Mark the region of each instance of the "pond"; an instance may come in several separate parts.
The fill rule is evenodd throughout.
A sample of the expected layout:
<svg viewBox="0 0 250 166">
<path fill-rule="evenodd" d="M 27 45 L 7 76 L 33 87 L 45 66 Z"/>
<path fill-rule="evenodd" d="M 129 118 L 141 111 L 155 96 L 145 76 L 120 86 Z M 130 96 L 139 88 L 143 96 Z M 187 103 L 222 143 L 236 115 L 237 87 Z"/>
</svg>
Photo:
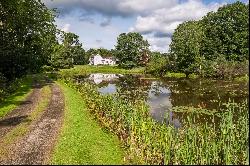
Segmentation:
<svg viewBox="0 0 250 166">
<path fill-rule="evenodd" d="M 177 127 L 181 126 L 182 118 L 186 115 L 183 113 L 169 111 L 174 107 L 178 106 L 182 106 L 200 108 L 210 110 L 217 110 L 222 107 L 222 103 L 226 103 L 230 100 L 237 103 L 241 103 L 247 100 L 248 102 L 248 83 L 239 83 L 230 81 L 199 79 L 173 78 L 161 79 L 153 78 L 148 75 L 134 75 L 108 74 L 96 73 L 84 76 L 78 76 L 74 79 L 78 81 L 87 81 L 97 85 L 99 88 L 99 92 L 103 94 L 111 94 L 118 93 L 119 97 L 132 101 L 143 100 L 147 102 L 149 106 L 151 116 L 159 122 L 164 122 L 165 113 L 168 112 L 172 123 Z M 200 117 L 198 121 L 207 121 L 208 117 L 205 115 Z"/>
</svg>

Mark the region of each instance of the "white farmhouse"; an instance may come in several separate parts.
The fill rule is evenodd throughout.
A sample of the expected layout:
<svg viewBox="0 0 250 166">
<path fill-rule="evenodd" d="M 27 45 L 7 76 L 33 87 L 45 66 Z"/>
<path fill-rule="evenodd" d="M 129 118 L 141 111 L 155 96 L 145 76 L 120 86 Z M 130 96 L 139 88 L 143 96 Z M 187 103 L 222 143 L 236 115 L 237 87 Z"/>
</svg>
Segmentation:
<svg viewBox="0 0 250 166">
<path fill-rule="evenodd" d="M 108 57 L 104 58 L 98 54 L 94 56 L 92 56 L 89 60 L 89 65 L 114 65 L 116 64 L 116 60 L 112 57 Z"/>
</svg>

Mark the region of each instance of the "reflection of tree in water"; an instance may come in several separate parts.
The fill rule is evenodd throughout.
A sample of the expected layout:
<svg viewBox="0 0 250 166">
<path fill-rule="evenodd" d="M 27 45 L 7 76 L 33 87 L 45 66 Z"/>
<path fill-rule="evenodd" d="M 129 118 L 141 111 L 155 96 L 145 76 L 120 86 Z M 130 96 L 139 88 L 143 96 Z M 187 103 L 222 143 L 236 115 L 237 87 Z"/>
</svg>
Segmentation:
<svg viewBox="0 0 250 166">
<path fill-rule="evenodd" d="M 117 82 L 117 80 L 103 80 L 101 83 L 97 84 L 98 88 L 101 88 L 106 87 L 110 84 L 116 84 Z M 93 81 L 92 80 L 92 82 L 93 82 Z"/>
<path fill-rule="evenodd" d="M 77 83 L 81 83 L 86 82 L 89 76 L 89 74 L 87 75 L 88 74 L 84 75 L 74 75 L 72 76 L 75 82 Z"/>
<path fill-rule="evenodd" d="M 150 91 L 153 95 L 158 96 L 162 94 L 163 93 L 167 93 L 162 90 L 170 89 L 165 85 L 164 84 L 164 83 L 160 81 L 153 81 L 151 85 L 151 91 Z"/>
<path fill-rule="evenodd" d="M 120 98 L 131 100 L 129 101 L 142 100 L 146 100 L 147 98 L 151 83 L 150 81 L 142 79 L 141 80 L 142 76 L 138 75 L 127 75 L 123 77 L 119 77 L 119 81 L 116 83 L 117 89 L 118 94 Z"/>
<path fill-rule="evenodd" d="M 219 107 L 219 102 L 228 102 L 229 98 L 234 100 L 236 102 L 242 102 L 247 96 L 248 95 L 242 96 L 240 86 L 231 82 L 225 81 L 214 80 L 198 79 L 165 79 L 163 85 L 164 86 L 168 87 L 171 91 L 172 92 L 170 98 L 173 105 L 174 106 L 189 106 L 205 108 L 210 109 L 218 109 Z M 246 86 L 244 87 L 243 85 L 243 90 L 244 88 L 246 92 Z M 231 94 L 235 93 L 235 95 L 234 96 Z"/>
<path fill-rule="evenodd" d="M 205 80 L 197 79 L 193 80 L 189 79 L 165 79 L 162 85 L 170 89 L 171 91 L 170 99 L 173 106 L 192 106 L 198 108 L 205 108 L 209 110 L 207 111 L 214 109 L 219 110 L 222 106 L 218 102 L 225 103 L 230 99 L 240 103 L 244 101 L 248 96 L 240 94 L 242 91 L 246 91 L 247 88 L 244 84 L 243 87 L 228 81 L 210 80 Z M 196 123 L 201 123 L 208 122 L 212 124 L 213 120 L 212 116 L 205 114 L 197 114 L 196 119 Z M 189 114 L 190 113 L 174 112 L 175 116 L 183 123 Z M 218 121 L 218 117 L 216 116 L 214 120 L 216 124 Z M 234 96 L 230 95 L 234 91 L 236 95 Z"/>
</svg>

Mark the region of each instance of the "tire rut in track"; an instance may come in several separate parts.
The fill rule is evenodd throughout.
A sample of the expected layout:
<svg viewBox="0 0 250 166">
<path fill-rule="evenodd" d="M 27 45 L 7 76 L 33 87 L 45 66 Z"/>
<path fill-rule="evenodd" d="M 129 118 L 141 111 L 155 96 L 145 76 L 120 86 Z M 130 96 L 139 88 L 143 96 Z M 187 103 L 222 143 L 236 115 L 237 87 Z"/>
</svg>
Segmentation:
<svg viewBox="0 0 250 166">
<path fill-rule="evenodd" d="M 48 162 L 50 155 L 54 145 L 62 123 L 63 112 L 64 108 L 64 97 L 62 92 L 58 85 L 52 84 L 52 96 L 48 108 L 44 112 L 41 117 L 36 123 L 32 124 L 28 133 L 19 140 L 10 146 L 10 155 L 1 162 L 0 163 L 1 164 L 15 165 L 24 164 L 30 165 L 45 164 Z"/>
<path fill-rule="evenodd" d="M 31 93 L 25 100 L 26 101 L 21 102 L 20 106 L 10 112 L 5 116 L 1 118 L 0 119 L 0 140 L 9 132 L 18 125 L 25 121 L 28 117 L 29 114 L 34 110 L 41 98 L 40 92 L 42 87 L 41 83 L 40 83 L 35 80 L 33 85 L 33 89 Z"/>
</svg>

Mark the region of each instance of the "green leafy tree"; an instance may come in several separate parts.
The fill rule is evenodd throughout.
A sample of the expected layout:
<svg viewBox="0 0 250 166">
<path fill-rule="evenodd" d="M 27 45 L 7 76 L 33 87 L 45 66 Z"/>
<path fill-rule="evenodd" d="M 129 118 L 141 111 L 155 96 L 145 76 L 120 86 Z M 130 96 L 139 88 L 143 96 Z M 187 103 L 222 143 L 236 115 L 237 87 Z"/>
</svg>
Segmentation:
<svg viewBox="0 0 250 166">
<path fill-rule="evenodd" d="M 83 65 L 88 63 L 88 59 L 86 58 L 86 54 L 84 48 L 83 50 L 82 45 L 76 45 L 78 46 L 73 46 L 72 50 L 73 54 L 73 64 L 76 65 Z"/>
<path fill-rule="evenodd" d="M 175 31 L 173 35 L 171 44 L 170 45 L 170 49 L 171 55 L 176 62 L 176 66 L 179 71 L 184 72 L 187 76 L 191 73 L 196 72 L 201 68 L 201 61 L 202 57 L 201 52 L 201 43 L 203 36 L 203 31 L 201 26 L 199 22 L 195 21 L 188 21 L 179 25 Z"/>
<path fill-rule="evenodd" d="M 118 36 L 117 41 L 117 45 L 115 46 L 116 50 L 116 56 L 119 61 L 119 65 L 125 68 L 130 68 L 141 65 L 141 59 L 144 54 L 149 52 L 149 48 L 148 50 L 149 45 L 148 41 L 143 39 L 142 35 L 138 33 L 132 32 L 128 32 L 130 33 L 123 33 Z"/>
<path fill-rule="evenodd" d="M 91 57 L 95 55 L 98 54 L 98 50 L 93 48 L 91 48 L 86 52 L 85 56 L 87 64 L 89 63 L 90 56 Z"/>
<path fill-rule="evenodd" d="M 54 24 L 54 11 L 49 10 L 41 1 L 33 0 L 1 0 L 0 5 L 0 34 L 1 38 L 0 51 L 0 71 L 6 78 L 11 79 L 21 76 L 29 72 L 35 72 L 40 70 L 42 66 L 46 63 L 49 56 L 52 51 L 52 46 L 56 41 L 55 32 L 56 34 L 56 27 Z"/>
<path fill-rule="evenodd" d="M 168 58 L 166 54 L 163 54 L 159 52 L 152 52 L 150 55 L 150 59 L 146 67 L 146 72 L 149 73 L 157 75 L 161 75 L 161 74 L 165 73 L 166 70 L 169 63 L 169 62 Z"/>
<path fill-rule="evenodd" d="M 50 65 L 55 68 L 59 69 L 60 68 L 69 68 L 73 67 L 74 64 L 81 64 L 81 62 L 80 61 L 84 59 L 84 55 L 85 51 L 82 49 L 82 45 L 79 41 L 79 36 L 76 35 L 76 34 L 69 32 L 68 33 L 60 31 L 60 36 L 62 40 L 62 44 L 59 44 L 55 45 L 53 54 L 52 55 L 50 61 Z"/>
<path fill-rule="evenodd" d="M 102 48 L 98 48 L 97 50 L 98 54 L 102 56 L 103 57 L 108 57 L 112 56 L 110 51 L 108 49 Z"/>
<path fill-rule="evenodd" d="M 202 52 L 206 59 L 213 60 L 219 56 L 223 56 L 229 61 L 243 61 L 250 58 L 249 57 L 249 6 L 239 1 L 232 4 L 229 4 L 219 8 L 217 12 L 210 12 L 203 18 L 201 22 L 204 28 L 205 37 L 202 42 L 203 43 Z"/>
</svg>

